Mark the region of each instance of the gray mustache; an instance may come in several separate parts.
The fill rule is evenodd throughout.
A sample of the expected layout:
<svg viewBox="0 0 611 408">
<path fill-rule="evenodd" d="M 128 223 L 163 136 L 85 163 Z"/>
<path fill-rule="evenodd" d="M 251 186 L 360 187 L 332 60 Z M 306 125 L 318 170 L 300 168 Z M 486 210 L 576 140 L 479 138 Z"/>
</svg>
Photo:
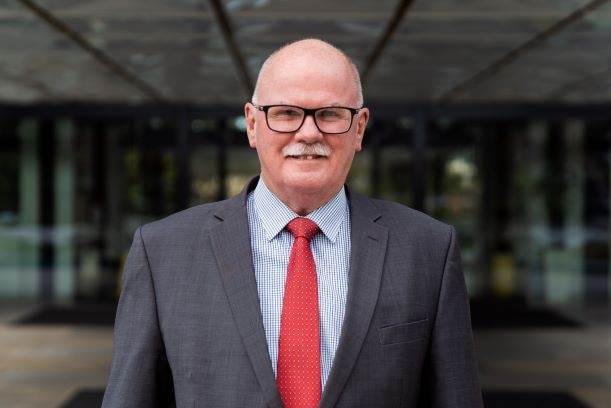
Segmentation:
<svg viewBox="0 0 611 408">
<path fill-rule="evenodd" d="M 283 148 L 282 152 L 284 156 L 306 156 L 310 155 L 315 156 L 329 156 L 331 152 L 329 147 L 324 145 L 320 143 L 310 144 L 305 144 L 300 143 L 287 146 Z"/>
</svg>

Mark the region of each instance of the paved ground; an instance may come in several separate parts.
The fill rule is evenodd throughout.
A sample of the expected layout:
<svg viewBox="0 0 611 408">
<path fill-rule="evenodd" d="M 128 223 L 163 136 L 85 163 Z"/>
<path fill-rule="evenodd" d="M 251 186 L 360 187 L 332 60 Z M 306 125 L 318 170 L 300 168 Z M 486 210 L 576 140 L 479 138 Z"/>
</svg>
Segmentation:
<svg viewBox="0 0 611 408">
<path fill-rule="evenodd" d="M 0 310 L 0 407 L 13 408 L 49 408 L 58 407 L 67 400 L 78 390 L 84 388 L 99 388 L 104 387 L 109 370 L 112 350 L 112 330 L 107 327 L 94 328 L 67 326 L 43 326 L 27 325 L 16 326 L 9 323 L 34 308 L 23 306 L 4 306 Z"/>
<path fill-rule="evenodd" d="M 590 408 L 611 408 L 611 308 L 607 307 L 584 309 L 574 308 L 564 311 L 587 324 L 581 329 L 476 330 L 476 345 L 480 361 L 482 385 L 486 390 L 503 390 L 565 392 L 572 394 Z M 8 323 L 32 310 L 31 305 L 0 305 L 0 408 L 48 408 L 59 407 L 73 396 L 79 389 L 103 389 L 107 378 L 112 350 L 112 332 L 108 327 L 37 326 L 16 326 Z"/>
<path fill-rule="evenodd" d="M 611 309 L 607 307 L 585 310 L 565 310 L 566 315 L 572 315 L 578 320 L 587 324 L 580 329 L 542 329 L 477 331 L 475 335 L 476 346 L 480 361 L 480 374 L 483 388 L 491 390 L 552 391 L 568 392 L 574 396 L 590 408 L 611 408 Z"/>
</svg>

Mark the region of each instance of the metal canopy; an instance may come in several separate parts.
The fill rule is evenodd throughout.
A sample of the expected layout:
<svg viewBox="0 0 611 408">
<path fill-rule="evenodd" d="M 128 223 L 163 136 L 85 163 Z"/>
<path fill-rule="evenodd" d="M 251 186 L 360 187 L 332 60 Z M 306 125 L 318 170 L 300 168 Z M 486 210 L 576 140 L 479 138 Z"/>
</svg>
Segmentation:
<svg viewBox="0 0 611 408">
<path fill-rule="evenodd" d="M 249 98 L 257 72 L 263 60 L 272 50 L 289 41 L 306 37 L 317 37 L 330 41 L 346 51 L 356 62 L 363 75 L 366 99 L 372 101 L 446 103 L 471 102 L 534 102 L 611 103 L 611 2 L 606 0 L 335 0 L 33 0 L 0 0 L 0 102 L 25 104 L 66 102 L 143 103 L 156 102 L 207 105 L 239 105 Z"/>
</svg>

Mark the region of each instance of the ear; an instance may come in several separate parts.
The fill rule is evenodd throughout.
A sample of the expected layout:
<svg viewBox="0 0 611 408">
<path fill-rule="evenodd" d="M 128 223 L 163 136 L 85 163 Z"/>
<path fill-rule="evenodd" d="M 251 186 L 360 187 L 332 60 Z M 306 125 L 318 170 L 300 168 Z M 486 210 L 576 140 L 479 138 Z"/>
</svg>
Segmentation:
<svg viewBox="0 0 611 408">
<path fill-rule="evenodd" d="M 249 102 L 247 102 L 244 107 L 245 122 L 246 126 L 246 131 L 250 147 L 256 148 L 256 139 L 255 135 L 256 121 L 256 108 Z"/>
<path fill-rule="evenodd" d="M 356 127 L 355 150 L 357 152 L 361 151 L 362 147 L 362 141 L 364 137 L 365 130 L 369 119 L 369 109 L 364 107 L 358 112 L 357 117 Z"/>
</svg>

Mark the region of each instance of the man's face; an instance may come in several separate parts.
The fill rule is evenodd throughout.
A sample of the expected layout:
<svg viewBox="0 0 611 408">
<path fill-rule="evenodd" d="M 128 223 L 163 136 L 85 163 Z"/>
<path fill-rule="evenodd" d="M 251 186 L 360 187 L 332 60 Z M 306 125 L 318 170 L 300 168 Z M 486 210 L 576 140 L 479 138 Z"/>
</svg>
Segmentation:
<svg viewBox="0 0 611 408">
<path fill-rule="evenodd" d="M 262 177 L 270 190 L 297 212 L 300 204 L 292 205 L 293 201 L 302 199 L 322 205 L 341 189 L 345 181 L 355 153 L 361 150 L 361 145 L 368 118 L 368 112 L 365 108 L 355 115 L 351 127 L 345 134 L 326 134 L 319 131 L 312 116 L 307 116 L 301 128 L 293 133 L 281 133 L 270 130 L 266 124 L 265 113 L 256 109 L 252 104 L 246 104 L 245 109 L 248 136 L 250 146 L 256 149 L 260 160 Z M 260 82 L 257 103 L 261 105 L 281 104 L 292 105 L 311 109 L 328 106 L 341 106 L 358 108 L 354 80 L 349 67 L 343 59 L 338 57 L 323 61 L 307 56 L 289 57 L 280 57 L 268 68 Z M 309 150 L 313 145 L 319 145 L 322 155 L 314 154 Z M 303 147 L 306 154 L 296 155 L 297 147 Z M 316 208 L 306 208 L 310 211 Z"/>
</svg>

